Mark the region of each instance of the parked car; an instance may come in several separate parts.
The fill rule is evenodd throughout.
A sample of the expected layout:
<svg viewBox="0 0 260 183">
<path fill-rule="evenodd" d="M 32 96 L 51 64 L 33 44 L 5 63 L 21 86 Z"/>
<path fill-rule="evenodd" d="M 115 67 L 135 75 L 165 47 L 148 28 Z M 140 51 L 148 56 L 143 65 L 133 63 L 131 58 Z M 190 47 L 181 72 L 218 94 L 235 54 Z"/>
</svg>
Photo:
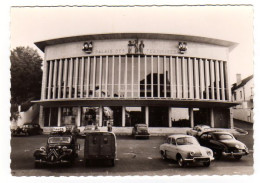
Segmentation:
<svg viewBox="0 0 260 183">
<path fill-rule="evenodd" d="M 207 131 L 211 130 L 211 127 L 207 125 L 197 125 L 195 126 L 191 129 L 186 132 L 188 136 L 189 135 L 196 137 L 200 136 L 202 133 Z"/>
<path fill-rule="evenodd" d="M 27 123 L 25 124 L 21 127 L 17 127 L 15 130 L 11 130 L 11 135 L 16 136 L 20 136 L 25 135 L 23 136 L 35 135 L 42 134 L 43 133 L 43 129 L 41 128 L 39 124 Z"/>
<path fill-rule="evenodd" d="M 110 132 L 101 132 L 95 131 L 91 133 L 86 133 L 84 151 L 84 155 L 85 165 L 87 166 L 91 161 L 96 160 L 108 160 L 113 167 L 115 163 L 116 153 L 116 137 L 114 133 Z"/>
<path fill-rule="evenodd" d="M 35 167 L 37 168 L 44 164 L 51 164 L 49 165 L 58 164 L 65 164 L 72 165 L 76 157 L 78 157 L 78 151 L 80 150 L 80 146 L 77 142 L 77 139 L 75 135 L 70 134 L 70 135 L 63 133 L 58 133 L 54 135 L 50 135 L 47 140 L 47 145 L 35 150 L 34 154 L 35 162 Z"/>
<path fill-rule="evenodd" d="M 246 155 L 249 153 L 248 149 L 245 144 L 235 139 L 235 138 L 231 133 L 220 131 L 208 131 L 210 132 L 205 132 L 201 134 L 198 138 L 199 141 L 201 145 L 205 146 L 213 150 L 215 158 L 217 159 L 221 158 L 222 154 L 224 156 L 232 156 L 236 159 L 238 159 L 238 160 L 242 158 L 242 156 Z"/>
<path fill-rule="evenodd" d="M 90 133 L 95 131 L 99 131 L 99 129 L 96 129 L 95 125 L 88 125 L 86 126 L 85 127 L 83 131 L 82 130 L 81 136 L 86 136 L 87 133 Z"/>
<path fill-rule="evenodd" d="M 160 146 L 160 150 L 161 156 L 164 159 L 172 159 L 177 161 L 180 167 L 184 167 L 190 163 L 201 163 L 206 167 L 210 166 L 211 161 L 214 160 L 213 154 L 212 150 L 206 147 L 200 146 L 200 145 L 195 137 L 187 135 L 181 134 L 172 135 L 168 137 L 165 143 Z"/>
<path fill-rule="evenodd" d="M 136 138 L 145 138 L 149 139 L 150 135 L 148 131 L 148 126 L 145 124 L 137 124 L 133 127 L 132 131 L 132 135 Z"/>
</svg>

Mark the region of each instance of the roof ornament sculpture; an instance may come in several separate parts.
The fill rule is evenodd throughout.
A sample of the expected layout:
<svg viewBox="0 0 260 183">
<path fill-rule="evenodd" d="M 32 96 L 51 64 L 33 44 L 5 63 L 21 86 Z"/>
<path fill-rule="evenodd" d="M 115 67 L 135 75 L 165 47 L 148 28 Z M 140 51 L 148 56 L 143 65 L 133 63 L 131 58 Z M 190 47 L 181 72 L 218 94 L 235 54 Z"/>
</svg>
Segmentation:
<svg viewBox="0 0 260 183">
<path fill-rule="evenodd" d="M 83 44 L 83 48 L 82 49 L 85 53 L 89 54 L 92 53 L 93 45 L 92 41 L 88 41 L 90 42 L 84 42 Z"/>
<path fill-rule="evenodd" d="M 178 45 L 179 51 L 180 54 L 184 54 L 187 50 L 187 43 L 185 42 L 179 42 L 179 47 Z"/>
<path fill-rule="evenodd" d="M 144 44 L 143 40 L 140 41 L 140 44 L 138 39 L 134 40 L 129 40 L 128 45 L 128 54 L 139 54 L 143 55 L 145 53 L 143 53 L 145 45 Z"/>
</svg>

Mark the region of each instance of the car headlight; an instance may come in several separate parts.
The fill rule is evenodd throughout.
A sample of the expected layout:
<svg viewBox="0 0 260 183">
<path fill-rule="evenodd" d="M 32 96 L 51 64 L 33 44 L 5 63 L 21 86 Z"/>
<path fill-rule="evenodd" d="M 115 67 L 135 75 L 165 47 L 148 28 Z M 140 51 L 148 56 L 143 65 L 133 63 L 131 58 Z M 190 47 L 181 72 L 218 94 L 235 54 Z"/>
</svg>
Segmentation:
<svg viewBox="0 0 260 183">
<path fill-rule="evenodd" d="M 208 150 L 207 152 L 206 152 L 208 156 L 212 156 L 212 152 Z"/>
<path fill-rule="evenodd" d="M 235 146 L 238 150 L 240 147 L 237 143 Z"/>
<path fill-rule="evenodd" d="M 190 156 L 194 156 L 195 152 L 193 151 L 191 151 L 190 154 Z"/>
<path fill-rule="evenodd" d="M 42 147 L 40 147 L 41 152 L 42 151 L 46 151 L 46 149 L 43 145 Z"/>
</svg>

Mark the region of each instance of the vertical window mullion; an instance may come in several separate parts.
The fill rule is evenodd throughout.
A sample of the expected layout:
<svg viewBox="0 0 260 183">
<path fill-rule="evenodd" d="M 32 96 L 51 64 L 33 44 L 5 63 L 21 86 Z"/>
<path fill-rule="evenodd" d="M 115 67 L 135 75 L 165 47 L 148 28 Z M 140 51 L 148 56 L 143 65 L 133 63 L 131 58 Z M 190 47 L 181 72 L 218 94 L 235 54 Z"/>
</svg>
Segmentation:
<svg viewBox="0 0 260 183">
<path fill-rule="evenodd" d="M 87 66 L 86 64 L 87 69 L 87 73 L 86 74 L 87 78 L 86 87 L 86 97 L 89 97 L 89 94 L 90 90 L 89 92 L 90 88 L 90 57 L 88 57 L 87 62 Z"/>
<path fill-rule="evenodd" d="M 82 57 L 81 62 L 81 74 L 80 89 L 80 98 L 83 98 L 83 89 L 84 79 L 84 75 L 85 61 L 84 57 Z"/>
<path fill-rule="evenodd" d="M 73 69 L 73 58 L 70 59 L 69 68 L 69 98 L 71 98 L 72 94 L 72 79 L 73 75 L 72 77 Z"/>
<path fill-rule="evenodd" d="M 49 74 L 48 89 L 48 99 L 52 98 L 51 97 L 51 90 L 52 86 L 51 88 L 52 82 L 52 75 L 53 71 L 52 73 L 53 69 L 53 61 L 50 61 Z"/>
<path fill-rule="evenodd" d="M 102 64 L 103 66 L 102 61 L 102 56 L 101 55 L 99 61 L 100 61 L 99 76 L 99 98 L 103 97 L 102 96 Z"/>
<path fill-rule="evenodd" d="M 158 82 L 157 87 L 157 93 L 158 93 L 157 97 L 160 97 L 160 68 L 159 55 L 157 57 L 157 68 L 158 66 L 157 70 L 158 68 L 157 73 L 157 84 Z"/>
<path fill-rule="evenodd" d="M 146 99 L 147 95 L 147 58 L 145 54 L 145 56 L 144 63 L 145 61 L 144 66 L 145 64 L 144 73 L 145 77 L 144 78 L 145 84 L 144 82 L 145 86 L 144 87 L 145 91 L 145 95 L 144 95 Z"/>
<path fill-rule="evenodd" d="M 61 85 L 62 71 L 62 62 L 63 62 L 60 58 L 59 63 L 59 67 L 58 82 L 58 96 L 57 96 L 59 100 L 61 97 Z"/>
<path fill-rule="evenodd" d="M 134 58 L 132 54 L 131 63 L 131 76 L 132 74 L 131 81 L 131 96 L 133 99 L 134 95 Z"/>
<path fill-rule="evenodd" d="M 77 63 L 75 63 L 76 67 L 75 65 L 76 69 L 75 67 L 76 71 L 74 74 L 75 76 L 75 84 L 74 88 L 75 88 L 74 94 L 74 98 L 77 98 L 78 88 L 77 84 L 78 86 L 78 73 L 79 65 L 78 61 L 79 63 L 79 58 L 76 58 L 75 62 Z"/>
<path fill-rule="evenodd" d="M 57 96 L 56 95 L 56 90 L 57 76 L 57 62 L 59 61 L 55 60 L 54 59 L 54 63 L 53 78 L 53 90 L 52 88 L 53 94 L 52 92 L 52 97 L 54 100 Z"/>
<path fill-rule="evenodd" d="M 114 86 L 115 82 L 114 84 L 115 77 L 114 79 L 115 73 L 114 75 L 115 66 L 114 61 L 115 63 L 115 58 L 113 54 L 112 61 L 112 95 L 114 98 L 114 92 L 115 94 L 114 90 Z"/>
<path fill-rule="evenodd" d="M 224 81 L 224 76 L 223 65 L 223 61 L 220 61 L 220 72 L 221 78 L 220 76 L 221 80 L 221 92 L 222 100 L 225 100 L 225 96 Z"/>
<path fill-rule="evenodd" d="M 167 90 L 166 83 L 166 56 L 164 56 L 163 61 L 163 68 L 164 82 L 164 98 L 166 98 L 166 88 Z"/>
<path fill-rule="evenodd" d="M 153 54 L 151 57 L 151 96 L 153 99 L 154 95 L 154 91 L 153 93 L 154 89 L 154 82 L 153 77 L 154 79 L 153 74 Z"/>
<path fill-rule="evenodd" d="M 206 95 L 206 99 L 209 99 L 209 86 L 208 88 L 209 81 L 209 77 L 210 79 L 209 74 L 209 62 L 206 58 L 205 63 L 205 85 Z"/>
<path fill-rule="evenodd" d="M 63 98 L 67 98 L 66 91 L 67 93 L 67 77 L 68 63 L 68 59 L 65 59 L 64 62 L 64 66 L 65 64 L 64 68 L 64 72 L 62 73 L 64 73 L 63 77 L 64 81 L 63 88 Z"/>
<path fill-rule="evenodd" d="M 106 67 L 105 82 L 105 96 L 107 99 L 108 95 L 108 56 L 106 56 Z M 114 75 L 114 71 L 112 67 L 112 77 Z M 112 91 L 111 96 L 113 96 L 113 88 Z"/>
<path fill-rule="evenodd" d="M 94 66 L 93 70 L 92 74 L 93 72 L 93 79 L 92 84 L 93 82 L 92 91 L 93 89 L 92 93 L 92 97 L 95 97 L 95 86 L 96 72 L 96 56 L 94 56 L 94 64 L 93 68 Z"/>
<path fill-rule="evenodd" d="M 127 98 L 127 88 L 128 90 L 127 85 L 127 56 L 125 56 L 125 98 Z"/>
<path fill-rule="evenodd" d="M 119 55 L 119 74 L 118 87 L 119 92 L 117 93 L 119 93 L 118 96 L 119 97 L 121 97 L 121 55 Z"/>
</svg>

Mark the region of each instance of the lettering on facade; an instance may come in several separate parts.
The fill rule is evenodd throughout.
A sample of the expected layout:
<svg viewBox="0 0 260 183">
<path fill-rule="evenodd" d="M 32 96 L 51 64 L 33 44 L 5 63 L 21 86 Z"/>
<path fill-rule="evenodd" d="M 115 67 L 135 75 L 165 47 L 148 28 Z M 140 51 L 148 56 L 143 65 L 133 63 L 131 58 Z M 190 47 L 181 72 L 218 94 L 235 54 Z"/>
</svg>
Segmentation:
<svg viewBox="0 0 260 183">
<path fill-rule="evenodd" d="M 187 43 L 185 42 L 179 42 L 179 47 L 178 45 L 179 51 L 180 54 L 184 54 L 187 50 Z"/>
<path fill-rule="evenodd" d="M 89 54 L 92 53 L 93 48 L 93 44 L 92 41 L 88 41 L 90 42 L 84 42 L 83 45 L 83 49 L 82 49 L 85 53 Z"/>
<path fill-rule="evenodd" d="M 142 39 L 139 44 L 139 40 L 137 39 L 135 40 L 129 40 L 128 45 L 128 54 L 144 54 L 143 51 L 145 46 Z"/>
</svg>

